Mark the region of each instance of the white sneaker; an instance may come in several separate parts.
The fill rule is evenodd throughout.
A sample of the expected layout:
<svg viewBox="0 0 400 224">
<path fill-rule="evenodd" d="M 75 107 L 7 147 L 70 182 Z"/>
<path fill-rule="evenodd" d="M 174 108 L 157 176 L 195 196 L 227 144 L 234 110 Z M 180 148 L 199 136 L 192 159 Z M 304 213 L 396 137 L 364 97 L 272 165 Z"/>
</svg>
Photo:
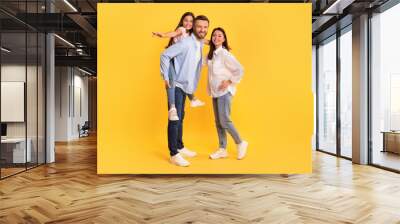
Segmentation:
<svg viewBox="0 0 400 224">
<path fill-rule="evenodd" d="M 170 158 L 170 162 L 175 165 L 185 167 L 190 165 L 190 163 L 186 160 L 185 160 L 179 153 L 175 155 Z"/>
<path fill-rule="evenodd" d="M 222 148 L 219 149 L 213 153 L 211 155 L 210 153 L 210 158 L 214 160 L 217 159 L 223 158 L 227 158 L 228 156 L 227 150 Z"/>
<path fill-rule="evenodd" d="M 184 147 L 185 148 L 179 149 L 178 148 L 178 152 L 183 156 L 190 157 L 194 157 L 198 154 L 197 153 L 188 149 Z"/>
<path fill-rule="evenodd" d="M 192 100 L 190 104 L 191 107 L 198 107 L 203 106 L 206 104 L 198 99 L 194 99 L 196 100 Z"/>
<path fill-rule="evenodd" d="M 237 159 L 239 159 L 239 160 L 244 158 L 246 154 L 248 145 L 248 142 L 244 141 L 243 141 L 239 144 L 237 144 L 237 150 L 238 152 Z"/>
<path fill-rule="evenodd" d="M 168 119 L 172 121 L 176 121 L 180 119 L 179 118 L 177 114 L 177 111 L 175 107 L 171 108 L 168 112 Z"/>
</svg>

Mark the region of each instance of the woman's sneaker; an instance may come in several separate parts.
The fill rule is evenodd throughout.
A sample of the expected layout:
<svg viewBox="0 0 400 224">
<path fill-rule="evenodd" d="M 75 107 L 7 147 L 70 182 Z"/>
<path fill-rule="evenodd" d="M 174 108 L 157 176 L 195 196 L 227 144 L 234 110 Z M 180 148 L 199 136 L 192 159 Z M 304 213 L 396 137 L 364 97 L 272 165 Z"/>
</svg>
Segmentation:
<svg viewBox="0 0 400 224">
<path fill-rule="evenodd" d="M 192 108 L 193 107 L 198 107 L 203 106 L 206 104 L 198 99 L 194 99 L 196 100 L 192 100 L 190 104 Z"/>
<path fill-rule="evenodd" d="M 211 155 L 210 153 L 210 158 L 214 160 L 216 159 L 227 158 L 228 156 L 227 150 L 225 149 L 219 148 L 221 149 L 219 149 L 213 153 Z"/>
<path fill-rule="evenodd" d="M 179 118 L 177 114 L 177 111 L 175 107 L 171 108 L 168 112 L 168 119 L 172 121 L 176 121 L 180 119 Z"/>
<path fill-rule="evenodd" d="M 237 150 L 238 152 L 237 159 L 239 159 L 239 160 L 244 158 L 246 155 L 248 144 L 248 142 L 244 141 L 243 141 L 239 144 L 237 144 Z"/>
</svg>

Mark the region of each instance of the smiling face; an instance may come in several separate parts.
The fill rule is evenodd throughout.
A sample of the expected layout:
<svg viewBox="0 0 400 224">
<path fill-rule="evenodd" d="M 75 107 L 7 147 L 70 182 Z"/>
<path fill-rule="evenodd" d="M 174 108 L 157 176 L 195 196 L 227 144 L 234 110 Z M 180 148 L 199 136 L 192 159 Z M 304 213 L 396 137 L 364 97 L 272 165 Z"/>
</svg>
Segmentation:
<svg viewBox="0 0 400 224">
<path fill-rule="evenodd" d="M 217 48 L 221 46 L 222 46 L 222 45 L 225 41 L 225 37 L 222 31 L 218 30 L 215 30 L 212 35 L 212 41 L 213 43 L 216 47 Z"/>
<path fill-rule="evenodd" d="M 206 37 L 208 29 L 209 24 L 208 21 L 204 20 L 196 20 L 195 23 L 194 28 L 194 32 L 195 36 L 199 39 L 204 39 Z"/>
<path fill-rule="evenodd" d="M 192 29 L 193 25 L 193 17 L 190 15 L 188 15 L 184 17 L 183 22 L 183 27 L 187 30 L 188 30 Z"/>
</svg>

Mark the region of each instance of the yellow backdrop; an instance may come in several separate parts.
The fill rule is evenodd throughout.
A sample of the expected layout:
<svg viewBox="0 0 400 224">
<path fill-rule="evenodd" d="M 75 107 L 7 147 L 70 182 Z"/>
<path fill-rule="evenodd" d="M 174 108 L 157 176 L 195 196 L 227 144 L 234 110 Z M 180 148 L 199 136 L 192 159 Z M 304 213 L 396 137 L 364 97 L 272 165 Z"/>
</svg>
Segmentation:
<svg viewBox="0 0 400 224">
<path fill-rule="evenodd" d="M 256 174 L 267 173 L 311 173 L 311 143 L 313 123 L 313 101 L 311 85 L 311 4 L 156 4 L 144 3 L 142 4 L 98 4 L 98 174 L 201 173 L 207 174 L 250 173 Z M 232 52 L 244 67 L 245 73 L 232 102 L 232 120 L 243 138 L 249 142 L 248 155 L 244 160 L 236 160 L 236 146 L 230 136 L 228 143 L 229 158 L 221 160 L 209 160 L 208 155 L 218 148 L 218 140 L 214 122 L 211 99 L 206 93 L 207 69 L 203 69 L 196 96 L 206 102 L 206 107 L 192 108 L 186 102 L 186 115 L 184 125 L 184 138 L 185 146 L 198 152 L 198 157 L 190 159 L 191 167 L 177 167 L 169 163 L 169 152 L 167 146 L 167 102 L 165 90 L 160 74 L 160 55 L 169 40 L 152 37 L 151 31 L 170 31 L 174 29 L 182 14 L 187 11 L 191 11 L 197 15 L 204 14 L 211 20 L 207 39 L 209 39 L 213 28 L 220 26 L 226 30 Z M 206 45 L 204 55 L 209 51 Z"/>
</svg>

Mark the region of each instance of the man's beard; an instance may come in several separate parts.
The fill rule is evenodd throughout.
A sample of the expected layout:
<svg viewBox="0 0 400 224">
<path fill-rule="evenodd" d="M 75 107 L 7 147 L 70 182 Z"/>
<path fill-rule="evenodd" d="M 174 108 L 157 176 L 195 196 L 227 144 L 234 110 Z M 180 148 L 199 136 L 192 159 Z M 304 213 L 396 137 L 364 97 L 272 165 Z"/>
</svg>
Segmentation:
<svg viewBox="0 0 400 224">
<path fill-rule="evenodd" d="M 203 38 L 207 35 L 205 33 L 203 36 L 199 36 L 202 34 L 195 33 L 195 36 L 199 39 L 205 39 Z"/>
</svg>

